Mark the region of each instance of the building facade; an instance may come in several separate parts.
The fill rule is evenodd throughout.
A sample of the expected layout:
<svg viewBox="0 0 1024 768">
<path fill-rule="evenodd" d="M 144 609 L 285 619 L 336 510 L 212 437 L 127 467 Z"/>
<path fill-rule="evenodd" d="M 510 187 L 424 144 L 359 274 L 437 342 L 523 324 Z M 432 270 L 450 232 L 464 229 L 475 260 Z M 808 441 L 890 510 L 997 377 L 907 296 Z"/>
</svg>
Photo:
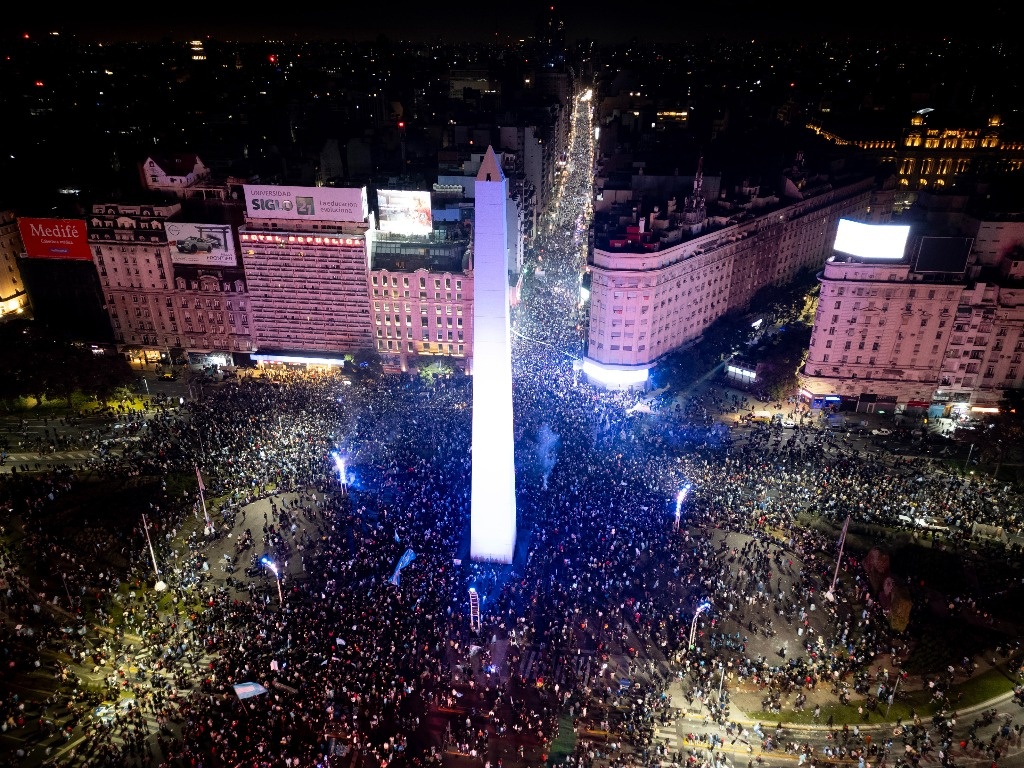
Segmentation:
<svg viewBox="0 0 1024 768">
<path fill-rule="evenodd" d="M 194 207 L 189 196 L 148 204 L 96 203 L 85 222 L 82 261 L 97 278 L 97 308 L 111 327 L 115 347 L 135 363 L 188 363 L 194 366 L 256 364 L 342 365 L 345 358 L 358 353 L 377 353 L 387 371 L 414 371 L 441 358 L 469 373 L 473 371 L 474 303 L 473 257 L 474 201 L 464 199 L 432 216 L 430 193 L 423 191 L 376 191 L 387 200 L 387 210 L 369 210 L 366 189 L 297 187 L 240 184 L 235 203 L 216 195 Z M 507 220 L 502 231 L 519 228 L 518 207 L 507 196 L 502 210 Z M 506 235 L 505 261 L 517 258 L 520 239 Z M 66 271 L 71 268 L 52 259 L 39 267 Z M 197 221 L 204 216 L 218 221 Z"/>
<path fill-rule="evenodd" d="M 110 203 L 94 205 L 87 221 L 87 237 L 104 296 L 116 344 L 131 360 L 142 363 L 182 361 L 187 356 L 195 364 L 211 360 L 220 364 L 234 364 L 236 355 L 247 357 L 252 348 L 249 318 L 249 302 L 244 275 L 239 267 L 226 264 L 175 263 L 175 258 L 185 259 L 168 241 L 168 226 L 175 223 L 181 212 L 181 204 L 129 205 Z M 227 233 L 231 228 L 221 225 L 219 229 Z M 201 258 L 187 261 L 201 262 Z"/>
<path fill-rule="evenodd" d="M 888 412 L 915 411 L 938 417 L 953 417 L 997 407 L 1004 389 L 1024 387 L 1024 227 L 1019 223 L 965 218 L 965 235 L 939 237 L 915 234 L 902 257 L 895 261 L 865 255 L 833 254 L 820 274 L 821 290 L 807 360 L 801 375 L 802 396 L 812 402 L 827 398 L 838 407 L 866 412 L 884 410 Z"/>
<path fill-rule="evenodd" d="M 914 112 L 901 132 L 884 133 L 880 131 L 869 134 L 837 125 L 831 126 L 822 118 L 812 119 L 806 127 L 838 145 L 856 146 L 881 163 L 891 165 L 895 170 L 899 190 L 905 194 L 898 197 L 901 206 L 910 205 L 919 191 L 953 189 L 960 180 L 982 177 L 990 178 L 1018 174 L 1024 166 L 1024 140 L 1010 130 L 1000 115 L 989 115 L 986 120 L 952 122 L 933 109 L 924 108 Z"/>
<path fill-rule="evenodd" d="M 367 296 L 368 266 L 365 224 L 320 221 L 304 222 L 301 226 L 290 220 L 250 219 L 239 232 L 242 261 L 252 300 L 253 341 L 258 360 L 268 361 L 298 355 L 340 359 L 344 354 L 375 349 Z"/>
<path fill-rule="evenodd" d="M 703 200 L 703 181 L 698 173 L 692 193 L 679 205 L 671 198 L 664 218 L 659 208 L 629 224 L 598 235 L 589 266 L 591 276 L 588 345 L 584 367 L 589 379 L 619 386 L 644 386 L 648 371 L 662 355 L 698 341 L 712 323 L 729 312 L 745 309 L 756 292 L 767 285 L 787 283 L 803 270 L 820 266 L 830 254 L 839 218 L 853 215 L 867 216 L 875 193 L 875 179 L 860 177 L 841 184 L 820 182 L 806 185 L 799 193 L 801 199 L 786 202 L 751 188 L 733 212 L 708 211 Z"/>
<path fill-rule="evenodd" d="M 473 282 L 469 233 L 455 233 L 450 238 L 440 237 L 418 242 L 411 239 L 379 236 L 372 239 L 368 292 L 372 309 L 373 337 L 376 349 L 388 369 L 406 371 L 420 367 L 439 357 L 446 357 L 468 372 L 472 370 L 473 320 Z"/>
<path fill-rule="evenodd" d="M 19 268 L 18 259 L 24 249 L 17 222 L 17 217 L 12 210 L 0 210 L 0 322 L 5 318 L 22 315 L 30 309 L 29 297 Z"/>
</svg>

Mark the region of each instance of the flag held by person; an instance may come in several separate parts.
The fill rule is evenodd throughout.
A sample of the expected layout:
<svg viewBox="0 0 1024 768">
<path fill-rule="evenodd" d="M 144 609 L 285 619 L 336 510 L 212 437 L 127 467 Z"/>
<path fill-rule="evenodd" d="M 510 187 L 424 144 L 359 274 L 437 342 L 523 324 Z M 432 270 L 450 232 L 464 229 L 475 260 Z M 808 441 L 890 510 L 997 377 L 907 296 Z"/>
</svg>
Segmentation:
<svg viewBox="0 0 1024 768">
<path fill-rule="evenodd" d="M 397 564 L 392 575 L 389 580 L 391 584 L 398 586 L 400 571 L 412 561 L 416 556 L 414 551 L 409 547 L 403 554 Z"/>
<path fill-rule="evenodd" d="M 258 683 L 254 682 L 241 682 L 243 683 L 233 684 L 234 691 L 240 700 L 261 695 L 268 692 L 266 688 Z"/>
</svg>

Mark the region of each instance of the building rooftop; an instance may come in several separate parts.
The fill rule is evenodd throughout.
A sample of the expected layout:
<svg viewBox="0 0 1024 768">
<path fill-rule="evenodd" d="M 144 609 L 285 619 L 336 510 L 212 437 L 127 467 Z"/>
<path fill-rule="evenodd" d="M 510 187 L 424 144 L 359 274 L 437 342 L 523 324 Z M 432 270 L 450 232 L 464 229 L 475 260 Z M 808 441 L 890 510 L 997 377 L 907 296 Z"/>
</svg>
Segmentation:
<svg viewBox="0 0 1024 768">
<path fill-rule="evenodd" d="M 370 253 L 370 269 L 394 272 L 411 272 L 422 269 L 432 272 L 464 272 L 471 268 L 472 252 L 471 229 L 462 222 L 435 222 L 435 227 L 429 236 L 396 235 L 391 233 L 379 234 L 373 238 Z"/>
</svg>

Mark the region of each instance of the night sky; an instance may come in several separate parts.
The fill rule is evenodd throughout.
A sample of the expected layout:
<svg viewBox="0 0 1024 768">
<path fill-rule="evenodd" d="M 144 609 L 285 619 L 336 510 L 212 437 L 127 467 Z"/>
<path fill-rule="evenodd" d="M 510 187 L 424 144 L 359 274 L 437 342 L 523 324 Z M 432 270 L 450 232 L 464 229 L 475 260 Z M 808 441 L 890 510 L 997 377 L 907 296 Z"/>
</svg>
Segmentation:
<svg viewBox="0 0 1024 768">
<path fill-rule="evenodd" d="M 318 3 L 199 3 L 186 1 L 164 6 L 150 6 L 140 14 L 139 6 L 108 3 L 94 9 L 78 4 L 58 10 L 46 4 L 26 5 L 6 15 L 5 26 L 34 34 L 56 29 L 89 40 L 106 41 L 213 38 L 227 40 L 301 39 L 374 40 L 383 35 L 391 40 L 504 41 L 531 36 L 547 4 L 535 0 L 513 3 L 479 3 L 471 5 L 352 2 Z M 567 42 L 590 38 L 598 42 L 691 40 L 705 34 L 742 38 L 787 38 L 796 41 L 838 35 L 877 36 L 891 39 L 974 35 L 997 37 L 1005 32 L 1012 17 L 1005 4 L 987 5 L 983 14 L 960 14 L 938 18 L 904 4 L 869 5 L 798 2 L 671 2 L 633 5 L 575 0 L 555 4 L 566 23 Z"/>
</svg>

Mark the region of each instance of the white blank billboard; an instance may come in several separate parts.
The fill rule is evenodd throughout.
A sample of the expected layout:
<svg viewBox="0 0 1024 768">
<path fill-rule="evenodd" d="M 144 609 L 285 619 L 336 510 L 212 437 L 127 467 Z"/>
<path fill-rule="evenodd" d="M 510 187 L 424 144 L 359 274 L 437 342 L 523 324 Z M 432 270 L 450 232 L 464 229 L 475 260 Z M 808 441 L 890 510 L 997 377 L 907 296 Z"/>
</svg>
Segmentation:
<svg viewBox="0 0 1024 768">
<path fill-rule="evenodd" d="M 834 250 L 847 254 L 867 259 L 884 260 L 898 260 L 903 258 L 910 230 L 908 225 L 884 225 L 868 224 L 847 219 L 839 219 Z"/>
</svg>

